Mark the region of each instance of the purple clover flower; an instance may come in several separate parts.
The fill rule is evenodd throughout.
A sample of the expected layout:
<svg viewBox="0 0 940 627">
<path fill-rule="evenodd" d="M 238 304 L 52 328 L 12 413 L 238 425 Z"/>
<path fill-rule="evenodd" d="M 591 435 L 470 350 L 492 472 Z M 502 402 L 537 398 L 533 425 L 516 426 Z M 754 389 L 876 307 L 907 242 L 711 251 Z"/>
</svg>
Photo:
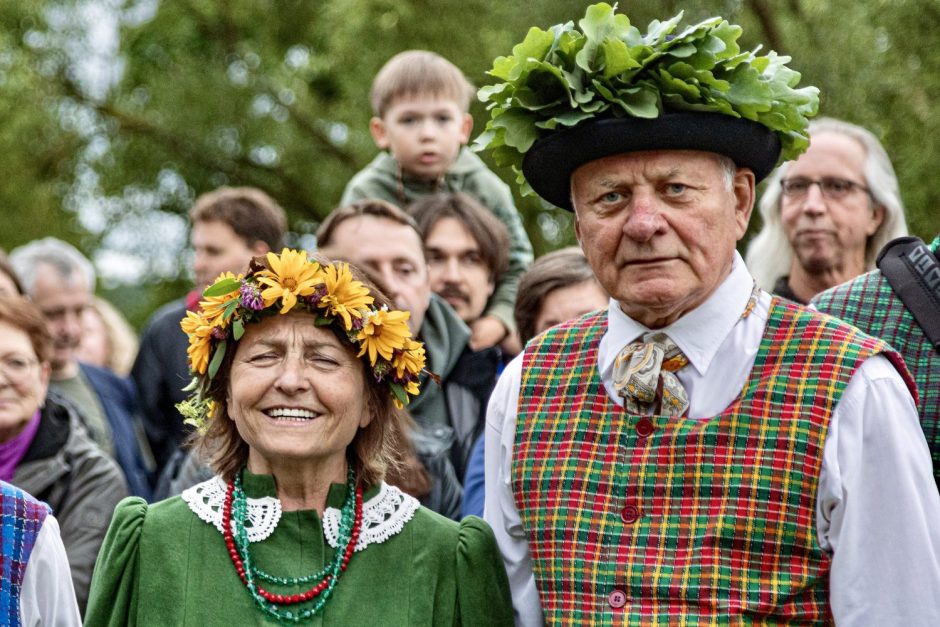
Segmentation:
<svg viewBox="0 0 940 627">
<path fill-rule="evenodd" d="M 243 281 L 239 289 L 242 306 L 252 311 L 259 311 L 263 309 L 264 305 L 260 290 L 254 285 L 248 282 Z"/>
<path fill-rule="evenodd" d="M 211 331 L 212 337 L 218 340 L 226 340 L 228 337 L 228 333 L 225 329 L 218 327 L 213 327 Z"/>
<path fill-rule="evenodd" d="M 311 308 L 318 307 L 322 298 L 327 295 L 327 290 L 324 285 L 320 285 L 316 287 L 313 293 L 306 297 L 307 302 Z"/>
</svg>

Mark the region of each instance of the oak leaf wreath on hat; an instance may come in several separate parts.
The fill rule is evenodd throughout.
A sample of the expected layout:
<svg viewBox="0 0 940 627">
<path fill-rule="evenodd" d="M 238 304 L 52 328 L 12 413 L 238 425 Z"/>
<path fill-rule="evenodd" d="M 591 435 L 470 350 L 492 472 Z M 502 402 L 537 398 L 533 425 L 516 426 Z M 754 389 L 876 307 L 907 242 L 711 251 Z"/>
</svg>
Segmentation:
<svg viewBox="0 0 940 627">
<path fill-rule="evenodd" d="M 760 48 L 742 52 L 737 42 L 743 29 L 717 16 L 676 32 L 683 14 L 650 23 L 644 35 L 609 3 L 590 5 L 581 21 L 555 25 L 545 31 L 534 26 L 509 55 L 497 58 L 488 74 L 502 82 L 480 88 L 478 96 L 490 112 L 490 118 L 474 145 L 475 150 L 490 149 L 497 165 L 513 167 L 524 195 L 534 191 L 556 205 L 571 210 L 567 192 L 570 175 L 580 164 L 604 156 L 633 150 L 684 149 L 710 150 L 730 157 L 740 166 L 750 167 L 759 181 L 781 161 L 795 158 L 808 147 L 808 119 L 818 111 L 818 88 L 810 86 L 797 88 L 801 75 L 785 65 L 791 58 L 772 52 L 759 56 Z"/>
</svg>

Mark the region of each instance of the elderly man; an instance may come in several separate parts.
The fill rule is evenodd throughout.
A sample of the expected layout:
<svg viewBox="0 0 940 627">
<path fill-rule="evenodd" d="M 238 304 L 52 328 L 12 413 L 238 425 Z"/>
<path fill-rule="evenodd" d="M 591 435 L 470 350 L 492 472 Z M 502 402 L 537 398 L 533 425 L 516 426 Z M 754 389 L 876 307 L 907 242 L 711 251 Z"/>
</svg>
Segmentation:
<svg viewBox="0 0 940 627">
<path fill-rule="evenodd" d="M 486 430 L 486 511 L 507 565 L 519 624 L 734 624 L 747 622 L 858 625 L 940 625 L 939 501 L 904 365 L 886 345 L 838 322 L 759 291 L 735 249 L 751 214 L 755 183 L 771 171 L 780 155 L 791 159 L 802 147 L 807 116 L 815 111 L 815 89 L 793 90 L 793 74 L 777 59 L 738 55 L 736 28 L 717 18 L 669 37 L 677 20 L 654 22 L 644 36 L 604 4 L 589 8 L 578 32 L 570 22 L 547 32 L 531 29 L 517 56 L 501 58 L 492 73 L 508 82 L 492 87 L 493 130 L 526 119 L 532 128 L 488 136 L 504 158 L 518 151 L 526 181 L 547 201 L 574 211 L 578 238 L 597 278 L 611 296 L 609 310 L 564 323 L 535 338 L 502 375 L 489 406 Z M 556 98 L 559 92 L 536 88 L 550 75 L 593 90 L 561 104 L 591 103 L 587 111 L 547 107 L 536 98 Z M 659 97 L 637 97 L 653 88 Z"/>
<path fill-rule="evenodd" d="M 441 495 L 432 499 L 433 509 L 452 517 L 458 517 L 462 492 L 459 478 L 463 477 L 473 442 L 482 431 L 487 400 L 495 383 L 499 354 L 495 349 L 472 351 L 468 346 L 471 331 L 450 306 L 431 290 L 428 268 L 418 228 L 414 220 L 397 207 L 381 200 L 362 200 L 335 210 L 323 222 L 317 232 L 319 250 L 326 255 L 354 263 L 371 274 L 401 309 L 409 311 L 412 331 L 425 343 L 429 370 L 440 377 L 440 383 L 428 382 L 408 407 L 420 427 L 415 443 L 419 453 L 425 458 L 439 452 L 448 458 L 450 468 L 435 471 L 443 483 Z"/>
<path fill-rule="evenodd" d="M 25 292 L 46 317 L 54 342 L 54 349 L 49 391 L 63 398 L 76 409 L 93 440 L 122 467 L 130 493 L 150 499 L 152 491 L 152 462 L 145 440 L 133 384 L 105 369 L 78 362 L 76 354 L 83 334 L 82 315 L 92 300 L 96 281 L 95 271 L 90 261 L 72 245 L 51 237 L 29 243 L 10 252 L 10 262 L 22 282 Z"/>
<path fill-rule="evenodd" d="M 759 206 L 764 228 L 750 242 L 746 257 L 747 265 L 761 286 L 780 296 L 805 304 L 816 294 L 873 269 L 876 254 L 890 240 L 908 233 L 896 174 L 887 153 L 874 135 L 862 127 L 835 119 L 822 118 L 809 123 L 810 148 L 796 160 L 781 165 L 770 179 Z"/>
</svg>

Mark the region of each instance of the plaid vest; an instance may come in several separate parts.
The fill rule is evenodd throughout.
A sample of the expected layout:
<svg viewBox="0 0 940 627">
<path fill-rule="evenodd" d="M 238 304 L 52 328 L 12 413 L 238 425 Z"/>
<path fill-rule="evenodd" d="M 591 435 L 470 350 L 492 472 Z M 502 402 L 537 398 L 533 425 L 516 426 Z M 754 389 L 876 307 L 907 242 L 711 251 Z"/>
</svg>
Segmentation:
<svg viewBox="0 0 940 627">
<path fill-rule="evenodd" d="M 27 564 L 38 534 L 48 512 L 48 506 L 8 483 L 0 481 L 0 624 L 15 626 L 21 625 L 20 612 L 20 592 Z"/>
<path fill-rule="evenodd" d="M 527 532 L 542 608 L 549 624 L 710 624 L 716 621 L 823 624 L 830 620 L 827 595 L 830 559 L 817 543 L 815 513 L 817 485 L 830 415 L 853 373 L 868 356 L 886 349 L 884 344 L 834 320 L 775 298 L 753 368 L 738 398 L 721 414 L 708 420 L 628 415 L 609 398 L 597 372 L 597 349 L 607 324 L 604 312 L 556 327 L 531 343 L 524 355 L 512 473 L 514 498 Z"/>
<path fill-rule="evenodd" d="M 940 486 L 940 352 L 936 351 L 920 327 L 886 280 L 877 270 L 856 278 L 815 298 L 813 302 L 819 310 L 832 315 L 858 327 L 868 334 L 880 338 L 899 351 L 912 374 L 918 391 L 918 401 L 917 406 L 923 430 L 932 455 L 935 480 Z M 940 246 L 940 236 L 929 245 L 935 256 Z"/>
</svg>

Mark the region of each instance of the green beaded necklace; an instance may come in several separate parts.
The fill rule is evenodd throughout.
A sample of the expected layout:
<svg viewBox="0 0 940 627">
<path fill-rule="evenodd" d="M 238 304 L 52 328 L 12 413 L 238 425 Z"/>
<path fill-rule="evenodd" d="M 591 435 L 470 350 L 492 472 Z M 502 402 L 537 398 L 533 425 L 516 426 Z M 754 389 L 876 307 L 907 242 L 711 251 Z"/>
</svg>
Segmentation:
<svg viewBox="0 0 940 627">
<path fill-rule="evenodd" d="M 280 621 L 295 623 L 308 620 L 322 610 L 332 593 L 347 565 L 358 539 L 361 524 L 362 502 L 362 490 L 357 485 L 354 471 L 350 468 L 348 472 L 346 497 L 341 511 L 336 550 L 329 564 L 316 573 L 299 577 L 281 577 L 270 574 L 252 564 L 247 530 L 244 524 L 247 517 L 247 498 L 242 487 L 241 473 L 237 474 L 233 482 L 229 485 L 223 507 L 223 529 L 227 547 L 238 574 L 260 609 Z M 291 595 L 271 594 L 260 585 L 261 581 L 284 586 L 304 585 L 318 580 L 318 584 L 306 592 Z M 282 609 L 282 605 L 289 605 L 308 602 L 316 599 L 315 604 L 299 610 Z"/>
</svg>

